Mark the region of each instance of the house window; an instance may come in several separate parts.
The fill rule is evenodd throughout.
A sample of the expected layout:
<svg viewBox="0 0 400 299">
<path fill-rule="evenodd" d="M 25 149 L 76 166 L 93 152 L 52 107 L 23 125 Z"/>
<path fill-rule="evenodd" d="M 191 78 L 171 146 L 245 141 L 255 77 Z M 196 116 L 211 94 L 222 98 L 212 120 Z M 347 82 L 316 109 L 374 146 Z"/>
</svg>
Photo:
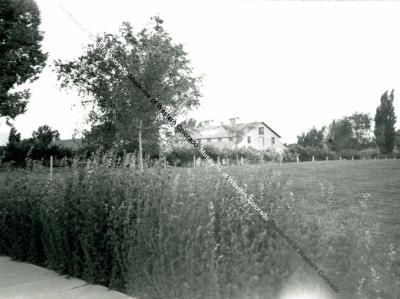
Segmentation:
<svg viewBox="0 0 400 299">
<path fill-rule="evenodd" d="M 275 144 L 275 137 L 271 137 L 271 143 L 274 144 Z"/>
<path fill-rule="evenodd" d="M 229 141 L 233 141 L 233 137 L 229 137 Z"/>
<path fill-rule="evenodd" d="M 260 135 L 264 135 L 264 127 L 259 127 L 258 130 L 258 134 Z"/>
<path fill-rule="evenodd" d="M 250 145 L 251 141 L 251 136 L 248 136 L 247 139 L 247 143 L 249 143 Z"/>
<path fill-rule="evenodd" d="M 218 138 L 218 140 L 217 138 L 218 142 L 222 142 L 222 138 Z"/>
<path fill-rule="evenodd" d="M 207 138 L 207 142 L 211 142 L 211 138 Z"/>
</svg>

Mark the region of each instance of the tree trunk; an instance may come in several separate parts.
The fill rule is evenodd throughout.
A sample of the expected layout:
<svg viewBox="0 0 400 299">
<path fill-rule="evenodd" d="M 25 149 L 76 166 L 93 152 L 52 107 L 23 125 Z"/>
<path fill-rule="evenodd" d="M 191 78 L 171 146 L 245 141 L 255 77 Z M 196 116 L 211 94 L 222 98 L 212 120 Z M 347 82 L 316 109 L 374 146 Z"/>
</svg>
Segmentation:
<svg viewBox="0 0 400 299">
<path fill-rule="evenodd" d="M 140 119 L 139 126 L 138 138 L 139 148 L 138 159 L 139 164 L 139 168 L 142 173 L 144 171 L 143 160 L 142 140 L 142 122 Z"/>
<path fill-rule="evenodd" d="M 236 157 L 236 165 L 239 165 L 239 161 L 238 150 L 238 145 L 237 140 L 235 145 Z"/>
</svg>

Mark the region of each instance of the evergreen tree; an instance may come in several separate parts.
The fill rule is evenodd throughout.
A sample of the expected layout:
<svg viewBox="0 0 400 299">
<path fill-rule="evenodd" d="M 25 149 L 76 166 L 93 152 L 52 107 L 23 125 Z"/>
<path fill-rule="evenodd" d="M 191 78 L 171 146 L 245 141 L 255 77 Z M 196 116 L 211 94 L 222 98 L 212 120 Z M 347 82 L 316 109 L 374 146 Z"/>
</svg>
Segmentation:
<svg viewBox="0 0 400 299">
<path fill-rule="evenodd" d="M 382 153 L 391 153 L 393 150 L 395 142 L 395 128 L 396 118 L 393 105 L 394 97 L 394 89 L 389 96 L 387 91 L 381 96 L 381 100 L 380 104 L 377 108 L 374 120 L 375 122 L 375 126 L 374 133 L 377 145 Z"/>
</svg>

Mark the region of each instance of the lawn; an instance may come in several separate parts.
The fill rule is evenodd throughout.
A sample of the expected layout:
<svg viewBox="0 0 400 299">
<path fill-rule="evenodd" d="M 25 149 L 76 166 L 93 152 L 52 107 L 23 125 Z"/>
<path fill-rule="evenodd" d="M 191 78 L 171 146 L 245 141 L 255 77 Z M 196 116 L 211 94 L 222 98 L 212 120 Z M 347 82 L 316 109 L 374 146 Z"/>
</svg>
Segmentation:
<svg viewBox="0 0 400 299">
<path fill-rule="evenodd" d="M 281 166 L 274 164 L 266 165 L 285 179 L 299 201 L 298 209 L 305 215 L 317 222 L 320 227 L 319 234 L 336 234 L 343 233 L 339 226 L 346 226 L 346 234 L 353 235 L 355 239 L 366 239 L 370 241 L 364 246 L 370 246 L 371 254 L 367 254 L 359 244 L 355 246 L 356 242 L 345 240 L 342 246 L 351 248 L 343 248 L 351 257 L 342 256 L 336 263 L 342 263 L 355 264 L 354 268 L 337 274 L 343 274 L 343 279 L 338 278 L 344 292 L 353 293 L 359 283 L 352 272 L 356 272 L 361 264 L 372 272 L 379 268 L 383 270 L 388 262 L 387 253 L 394 255 L 392 248 L 398 253 L 400 249 L 400 160 L 359 160 L 357 161 L 341 161 L 290 163 Z M 394 266 L 387 269 L 392 279 L 395 275 L 398 279 L 385 281 L 382 276 L 376 275 L 376 285 L 382 288 L 382 293 L 397 296 L 400 292 L 399 278 L 400 272 L 400 264 L 398 259 L 392 257 Z M 328 196 L 329 200 L 322 200 Z"/>
<path fill-rule="evenodd" d="M 367 214 L 368 220 L 380 223 L 383 227 L 387 240 L 394 242 L 400 242 L 400 160 L 358 160 L 354 161 L 340 161 L 291 163 L 284 164 L 280 166 L 275 164 L 268 165 L 273 171 L 281 175 L 287 182 L 297 198 L 304 199 L 304 213 L 318 215 L 322 218 L 330 218 L 325 216 L 332 213 L 320 199 L 322 192 L 332 190 L 332 205 L 341 217 L 350 218 L 359 216 L 359 201 L 366 197 L 368 204 Z"/>
</svg>

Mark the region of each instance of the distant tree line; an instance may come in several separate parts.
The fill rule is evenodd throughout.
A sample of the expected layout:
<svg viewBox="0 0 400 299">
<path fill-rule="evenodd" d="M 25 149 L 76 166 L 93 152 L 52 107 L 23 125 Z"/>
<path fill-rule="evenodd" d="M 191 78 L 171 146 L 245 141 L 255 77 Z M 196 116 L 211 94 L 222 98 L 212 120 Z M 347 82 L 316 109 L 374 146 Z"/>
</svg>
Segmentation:
<svg viewBox="0 0 400 299">
<path fill-rule="evenodd" d="M 330 125 L 318 129 L 314 127 L 307 132 L 303 133 L 297 137 L 297 143 L 289 146 L 289 151 L 297 154 L 305 160 L 310 160 L 312 155 L 316 158 L 334 157 L 338 156 L 359 158 L 363 156 L 373 157 L 379 155 L 393 155 L 394 151 L 398 152 L 400 148 L 400 130 L 395 130 L 396 117 L 393 104 L 394 98 L 394 92 L 393 89 L 389 95 L 387 90 L 381 97 L 379 106 L 377 107 L 374 119 L 369 114 L 356 112 L 351 115 L 332 121 Z M 374 130 L 371 129 L 374 122 Z"/>
<path fill-rule="evenodd" d="M 39 127 L 36 131 L 33 131 L 31 138 L 21 139 L 21 136 L 14 127 L 11 128 L 9 135 L 8 142 L 2 151 L 2 162 L 9 162 L 12 166 L 23 167 L 27 166 L 27 161 L 40 161 L 45 164 L 48 164 L 50 156 L 60 159 L 67 157 L 72 157 L 73 153 L 71 149 L 65 148 L 54 143 L 54 141 L 59 140 L 59 133 L 57 130 L 53 130 L 47 124 Z"/>
</svg>

